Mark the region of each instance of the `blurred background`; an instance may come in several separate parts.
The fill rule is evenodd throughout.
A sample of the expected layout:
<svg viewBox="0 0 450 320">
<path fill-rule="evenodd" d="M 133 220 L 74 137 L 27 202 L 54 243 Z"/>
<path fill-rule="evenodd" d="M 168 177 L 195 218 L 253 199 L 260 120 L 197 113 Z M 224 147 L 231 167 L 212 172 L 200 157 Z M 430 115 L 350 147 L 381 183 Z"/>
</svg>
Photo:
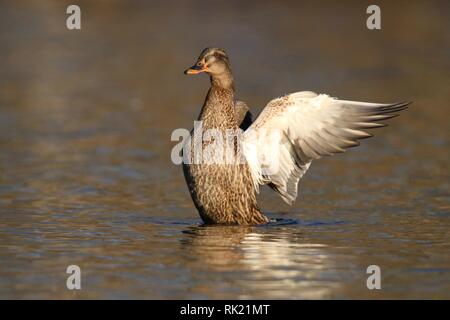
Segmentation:
<svg viewBox="0 0 450 320">
<path fill-rule="evenodd" d="M 449 215 L 449 135 L 450 5 L 448 1 L 376 1 L 381 8 L 382 30 L 375 31 L 366 29 L 368 1 L 176 1 L 76 1 L 81 8 L 81 30 L 66 29 L 66 9 L 73 1 L 6 1 L 0 1 L 0 298 L 77 298 L 230 299 L 245 298 L 310 299 L 450 298 Z M 300 183 L 300 197 L 293 207 L 286 206 L 277 195 L 264 189 L 258 198 L 262 208 L 270 217 L 296 220 L 297 224 L 260 227 L 203 227 L 186 188 L 181 168 L 172 164 L 170 135 L 175 128 L 192 128 L 209 85 L 207 76 L 187 77 L 181 72 L 194 63 L 202 48 L 209 46 L 223 47 L 230 54 L 238 95 L 257 114 L 271 98 L 296 91 L 309 90 L 351 100 L 378 102 L 414 101 L 413 106 L 370 139 L 347 153 L 315 162 Z M 66 267 L 74 263 L 82 269 L 82 291 L 66 289 Z M 366 267 L 379 264 L 382 274 L 382 290 L 366 289 Z"/>
</svg>

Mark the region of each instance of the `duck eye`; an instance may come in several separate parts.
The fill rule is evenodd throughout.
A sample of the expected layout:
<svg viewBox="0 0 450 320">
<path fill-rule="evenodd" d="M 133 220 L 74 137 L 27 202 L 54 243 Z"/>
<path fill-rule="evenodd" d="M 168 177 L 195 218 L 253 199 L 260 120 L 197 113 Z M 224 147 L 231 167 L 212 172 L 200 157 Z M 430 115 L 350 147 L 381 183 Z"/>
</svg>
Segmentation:
<svg viewBox="0 0 450 320">
<path fill-rule="evenodd" d="M 202 62 L 198 62 L 197 65 L 198 66 L 202 66 Z"/>
</svg>

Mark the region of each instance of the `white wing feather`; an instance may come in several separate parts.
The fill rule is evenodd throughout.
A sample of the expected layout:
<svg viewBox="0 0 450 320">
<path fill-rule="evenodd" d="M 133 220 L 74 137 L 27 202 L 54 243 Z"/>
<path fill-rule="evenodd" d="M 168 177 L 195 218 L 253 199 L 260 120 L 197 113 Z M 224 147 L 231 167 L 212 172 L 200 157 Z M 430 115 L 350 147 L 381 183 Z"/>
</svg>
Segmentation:
<svg viewBox="0 0 450 320">
<path fill-rule="evenodd" d="M 396 112 L 405 109 L 408 103 L 384 104 L 339 100 L 324 94 L 319 95 L 309 91 L 303 91 L 284 96 L 270 101 L 255 121 L 245 132 L 242 144 L 244 155 L 249 165 L 255 187 L 258 192 L 259 184 L 268 184 L 281 195 L 287 203 L 291 204 L 296 200 L 298 182 L 310 166 L 312 160 L 338 153 L 343 152 L 348 148 L 359 145 L 358 140 L 373 136 L 363 130 L 385 126 L 377 122 L 394 117 Z"/>
</svg>

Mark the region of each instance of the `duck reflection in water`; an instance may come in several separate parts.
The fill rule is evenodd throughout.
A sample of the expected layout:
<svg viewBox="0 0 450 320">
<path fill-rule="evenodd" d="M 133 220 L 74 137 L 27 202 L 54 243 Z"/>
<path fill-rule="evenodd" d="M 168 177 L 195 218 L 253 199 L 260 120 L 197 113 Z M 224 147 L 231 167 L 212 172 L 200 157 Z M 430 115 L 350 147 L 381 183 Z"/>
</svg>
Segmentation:
<svg viewBox="0 0 450 320">
<path fill-rule="evenodd" d="M 183 231 L 185 237 L 180 240 L 187 264 L 196 270 L 200 269 L 210 273 L 213 278 L 222 278 L 220 282 L 227 283 L 225 290 L 236 290 L 240 287 L 238 298 L 258 297 L 263 298 L 280 298 L 288 296 L 297 299 L 305 299 L 327 298 L 341 283 L 339 274 L 330 275 L 330 270 L 336 269 L 334 256 L 328 252 L 328 246 L 324 244 L 312 243 L 295 227 L 285 226 L 276 227 L 264 226 L 199 225 L 190 227 Z"/>
</svg>

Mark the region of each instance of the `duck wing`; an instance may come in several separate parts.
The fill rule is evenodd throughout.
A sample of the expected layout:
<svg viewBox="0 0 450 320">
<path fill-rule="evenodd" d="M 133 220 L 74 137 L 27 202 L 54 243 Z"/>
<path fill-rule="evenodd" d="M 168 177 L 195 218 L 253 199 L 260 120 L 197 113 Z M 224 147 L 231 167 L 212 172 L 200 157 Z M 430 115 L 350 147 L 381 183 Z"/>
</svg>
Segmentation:
<svg viewBox="0 0 450 320">
<path fill-rule="evenodd" d="M 298 182 L 308 169 L 313 160 L 343 152 L 347 149 L 359 145 L 358 140 L 373 136 L 364 130 L 386 126 L 387 125 L 379 122 L 397 116 L 397 112 L 405 109 L 409 103 L 404 102 L 389 104 L 383 104 L 341 100 L 322 94 L 318 95 L 308 90 L 287 95 L 270 101 L 250 127 L 244 132 L 242 143 L 242 150 L 251 171 L 255 189 L 259 192 L 259 184 L 267 184 L 280 194 L 285 202 L 291 204 L 296 200 Z"/>
<path fill-rule="evenodd" d="M 241 129 L 245 131 L 252 123 L 253 121 L 252 119 L 253 117 L 246 103 L 242 101 L 238 100 L 235 101 L 235 106 L 236 118 L 239 125 Z"/>
</svg>

